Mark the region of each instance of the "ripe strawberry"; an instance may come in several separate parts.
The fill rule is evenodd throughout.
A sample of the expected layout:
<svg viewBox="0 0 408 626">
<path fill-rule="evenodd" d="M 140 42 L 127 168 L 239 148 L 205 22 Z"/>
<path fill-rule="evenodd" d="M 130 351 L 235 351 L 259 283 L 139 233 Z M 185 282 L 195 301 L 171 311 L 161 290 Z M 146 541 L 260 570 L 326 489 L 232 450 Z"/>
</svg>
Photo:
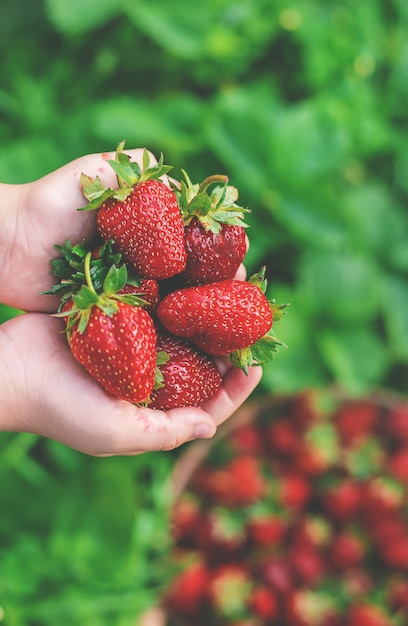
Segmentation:
<svg viewBox="0 0 408 626">
<path fill-rule="evenodd" d="M 392 535 L 388 535 L 382 538 L 378 543 L 378 550 L 384 562 L 392 569 L 406 571 L 408 570 L 408 526 Z"/>
<path fill-rule="evenodd" d="M 277 616 L 279 611 L 279 607 L 277 594 L 266 586 L 256 586 L 250 594 L 248 601 L 248 607 L 252 614 L 261 619 L 267 621 L 274 620 Z"/>
<path fill-rule="evenodd" d="M 152 318 L 141 306 L 137 306 L 138 298 L 133 295 L 119 295 L 127 280 L 126 265 L 119 268 L 111 267 L 104 281 L 102 295 L 96 292 L 90 276 L 90 266 L 91 252 L 85 257 L 84 270 L 86 283 L 72 298 L 72 303 L 65 303 L 65 307 L 68 311 L 67 332 L 70 349 L 74 357 L 106 391 L 119 398 L 134 403 L 146 402 L 155 385 L 156 365 L 156 332 Z"/>
<path fill-rule="evenodd" d="M 408 486 L 408 445 L 406 442 L 405 445 L 399 449 L 389 457 L 388 462 L 388 468 L 392 476 L 399 480 L 403 483 Z"/>
<path fill-rule="evenodd" d="M 346 615 L 345 622 L 348 626 L 392 626 L 392 622 L 390 617 L 388 617 L 380 607 L 370 603 L 366 602 L 351 606 Z"/>
<path fill-rule="evenodd" d="M 204 563 L 197 561 L 190 565 L 180 574 L 174 578 L 169 589 L 167 591 L 164 598 L 164 604 L 166 609 L 183 616 L 191 616 L 200 611 L 207 596 L 208 585 L 210 580 L 210 573 Z"/>
<path fill-rule="evenodd" d="M 390 436 L 398 443 L 402 443 L 404 442 L 408 444 L 408 405 L 404 404 L 405 405 L 399 405 L 393 408 L 389 413 L 385 422 L 385 431 Z"/>
<path fill-rule="evenodd" d="M 404 488 L 402 484 L 395 480 L 385 475 L 380 475 L 371 478 L 365 481 L 362 497 L 362 514 L 364 519 L 368 525 L 375 523 L 382 519 L 387 519 L 397 517 L 404 500 Z"/>
<path fill-rule="evenodd" d="M 334 481 L 332 484 L 328 484 L 322 491 L 321 496 L 321 501 L 325 512 L 334 520 L 342 522 L 347 522 L 357 517 L 361 509 L 363 493 L 363 485 L 358 481 L 352 478 L 346 477 Z"/>
<path fill-rule="evenodd" d="M 269 547 L 281 544 L 288 532 L 288 522 L 281 516 L 269 514 L 259 515 L 254 514 L 248 521 L 247 526 L 247 532 L 248 538 L 252 546 L 265 547 Z"/>
<path fill-rule="evenodd" d="M 84 174 L 81 175 L 81 185 L 83 193 L 89 204 L 79 210 L 98 209 L 97 218 L 97 229 L 103 240 L 113 239 L 117 248 L 137 273 L 144 278 L 165 279 L 184 270 L 186 261 L 186 255 L 184 243 L 184 229 L 176 194 L 159 179 L 172 168 L 164 165 L 162 156 L 157 165 L 150 166 L 148 152 L 144 151 L 142 170 L 123 153 L 124 142 L 117 147 L 116 159 L 109 162 L 116 173 L 119 188 L 115 190 L 104 187 L 99 177 L 92 178 Z"/>
<path fill-rule="evenodd" d="M 218 369 L 212 359 L 199 351 L 189 343 L 167 333 L 159 332 L 157 342 L 157 350 L 165 355 L 164 361 L 159 367 L 161 375 L 161 382 L 152 393 L 149 404 L 150 408 L 166 410 L 176 407 L 191 406 L 199 406 L 215 395 L 222 385 L 222 379 Z"/>
<path fill-rule="evenodd" d="M 230 442 L 234 450 L 241 453 L 245 453 L 260 454 L 263 448 L 261 432 L 252 424 L 245 424 L 235 429 L 234 429 L 230 437 Z"/>
<path fill-rule="evenodd" d="M 290 459 L 296 458 L 299 453 L 302 443 L 302 439 L 294 423 L 292 423 L 284 418 L 280 418 L 265 427 L 265 441 L 273 456 L 277 455 L 287 457 Z"/>
<path fill-rule="evenodd" d="M 377 426 L 379 414 L 378 408 L 372 402 L 362 400 L 360 401 L 352 401 L 342 404 L 334 414 L 333 419 L 342 442 L 346 446 L 350 446 L 354 444 L 358 441 L 372 435 Z"/>
<path fill-rule="evenodd" d="M 299 583 L 304 584 L 308 586 L 312 586 L 322 579 L 326 569 L 326 565 L 325 560 L 321 552 L 315 546 L 303 544 L 304 545 L 293 546 L 288 555 L 289 561 L 295 576 Z"/>
<path fill-rule="evenodd" d="M 281 506 L 293 512 L 299 512 L 305 508 L 312 492 L 312 487 L 310 481 L 304 476 L 296 472 L 289 472 L 279 477 L 278 482 L 278 500 Z"/>
<path fill-rule="evenodd" d="M 400 577 L 398 576 L 390 581 L 387 591 L 387 596 L 389 605 L 394 613 L 398 611 L 407 618 L 408 616 L 408 579 L 405 577 Z"/>
<path fill-rule="evenodd" d="M 192 184 L 186 172 L 183 172 L 186 180 L 181 183 L 180 190 L 176 190 L 185 227 L 184 233 L 187 258 L 183 278 L 186 285 L 194 285 L 224 280 L 233 278 L 246 253 L 246 239 L 243 213 L 248 210 L 237 205 L 238 192 L 236 188 L 227 185 L 228 178 L 220 175 L 209 176 L 200 184 Z M 221 183 L 208 194 L 207 189 L 215 183 Z"/>
<path fill-rule="evenodd" d="M 191 498 L 183 497 L 176 502 L 173 507 L 171 513 L 171 532 L 173 541 L 177 546 L 186 547 L 191 547 L 195 545 L 196 533 L 202 514 L 198 504 Z"/>
<path fill-rule="evenodd" d="M 160 301 L 159 284 L 157 280 L 153 279 L 139 278 L 141 279 L 134 278 L 127 282 L 127 284 L 118 292 L 120 295 L 133 294 L 139 297 L 143 302 L 144 300 L 143 308 L 151 314 L 154 314 Z"/>
<path fill-rule="evenodd" d="M 203 468 L 197 474 L 195 485 L 199 493 L 209 499 L 213 504 L 217 504 L 229 507 L 236 507 L 247 506 L 257 501 L 265 494 L 267 486 L 266 481 L 261 472 L 261 467 L 259 462 L 256 458 L 246 455 L 234 458 L 222 467 L 213 469 Z"/>
<path fill-rule="evenodd" d="M 328 558 L 331 566 L 334 570 L 339 571 L 351 570 L 357 566 L 362 562 L 365 552 L 365 548 L 364 543 L 358 535 L 348 530 L 343 530 L 334 537 L 329 548 Z"/>
<path fill-rule="evenodd" d="M 248 281 L 228 280 L 176 290 L 164 297 L 157 308 L 157 314 L 161 322 L 168 331 L 176 335 L 193 341 L 200 349 L 209 354 L 217 356 L 229 356 L 234 364 L 246 371 L 249 366 L 265 363 L 271 360 L 279 342 L 271 333 L 273 321 L 281 316 L 284 305 L 279 306 L 269 302 L 264 293 L 266 289 L 265 267 L 260 272 L 252 277 Z"/>
</svg>

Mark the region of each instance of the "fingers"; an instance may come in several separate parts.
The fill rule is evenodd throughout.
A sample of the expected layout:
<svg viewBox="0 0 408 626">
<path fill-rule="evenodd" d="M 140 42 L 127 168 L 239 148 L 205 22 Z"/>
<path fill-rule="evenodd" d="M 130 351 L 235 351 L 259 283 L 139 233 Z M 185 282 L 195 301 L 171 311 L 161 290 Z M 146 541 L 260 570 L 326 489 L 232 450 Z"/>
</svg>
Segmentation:
<svg viewBox="0 0 408 626">
<path fill-rule="evenodd" d="M 259 383 L 262 376 L 262 367 L 250 367 L 247 375 L 241 370 L 233 366 L 224 373 L 222 387 L 215 397 L 206 402 L 202 407 L 214 420 L 218 426 L 231 416 L 248 397 Z"/>
<path fill-rule="evenodd" d="M 147 408 L 141 408 L 115 398 L 103 390 L 99 385 L 74 359 L 61 332 L 63 324 L 60 320 L 41 314 L 32 313 L 10 320 L 4 327 L 8 337 L 6 360 L 9 365 L 7 374 L 18 381 L 16 395 L 19 399 L 19 412 L 23 417 L 15 429 L 38 434 L 56 440 L 81 452 L 95 456 L 133 455 L 148 451 L 171 450 L 197 438 L 210 438 L 215 434 L 217 427 L 231 415 L 249 395 L 260 380 L 262 368 L 250 368 L 248 376 L 225 360 L 220 360 L 218 364 L 223 377 L 223 384 L 216 396 L 201 407 L 178 408 L 166 412 Z"/>
<path fill-rule="evenodd" d="M 212 417 L 200 408 L 185 408 L 173 409 L 166 412 L 152 409 L 135 407 L 126 403 L 117 403 L 117 409 L 110 412 L 104 425 L 99 424 L 98 447 L 93 442 L 92 449 L 87 452 L 96 456 L 133 455 L 148 451 L 170 451 L 196 438 L 210 438 L 216 433 L 216 425 Z"/>
</svg>

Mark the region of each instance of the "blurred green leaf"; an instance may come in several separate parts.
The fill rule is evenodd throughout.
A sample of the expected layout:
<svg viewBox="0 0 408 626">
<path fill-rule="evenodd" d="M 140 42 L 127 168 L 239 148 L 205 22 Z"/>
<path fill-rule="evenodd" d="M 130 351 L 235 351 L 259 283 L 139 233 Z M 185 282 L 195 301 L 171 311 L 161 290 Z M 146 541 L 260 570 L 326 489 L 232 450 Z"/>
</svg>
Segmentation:
<svg viewBox="0 0 408 626">
<path fill-rule="evenodd" d="M 96 135 L 104 138 L 115 146 L 119 137 L 125 139 L 127 147 L 146 147 L 150 149 L 155 148 L 164 153 L 168 151 L 178 154 L 194 153 L 202 149 L 202 139 L 200 135 L 203 106 L 199 99 L 192 96 L 174 94 L 156 102 L 151 102 L 138 98 L 133 99 L 126 97 L 114 99 L 107 99 L 93 109 L 92 116 L 92 127 Z"/>
<path fill-rule="evenodd" d="M 408 363 L 408 283 L 406 279 L 390 276 L 384 283 L 384 296 L 382 300 L 382 305 L 390 349 L 395 359 Z"/>
<path fill-rule="evenodd" d="M 381 277 L 373 259 L 361 253 L 340 252 L 336 254 L 327 252 L 308 252 L 302 258 L 299 269 L 299 282 L 298 287 L 303 306 L 309 313 L 321 319 L 329 320 L 335 323 L 346 322 L 358 325 L 362 322 L 374 319 L 379 312 Z"/>
<path fill-rule="evenodd" d="M 44 0 L 48 16 L 56 29 L 65 32 L 70 35 L 82 34 L 97 28 L 108 21 L 113 16 L 117 14 L 122 2 L 118 0 L 88 0 L 84 2 L 81 0 L 71 0 L 67 2 L 64 0 Z"/>
<path fill-rule="evenodd" d="M 317 337 L 318 346 L 325 362 L 332 374 L 333 380 L 351 392 L 357 394 L 363 394 L 368 392 L 386 372 L 389 364 L 386 348 L 378 335 L 374 326 L 368 327 L 343 327 L 337 326 L 336 328 L 321 330 Z"/>
<path fill-rule="evenodd" d="M 179 0 L 170 4 L 155 0 L 148 2 L 141 0 L 128 0 L 122 3 L 128 16 L 138 28 L 142 30 L 172 54 L 179 55 L 185 58 L 195 58 L 202 53 L 205 40 L 205 34 L 211 23 L 208 7 L 200 3 L 192 5 L 188 0 Z"/>
</svg>

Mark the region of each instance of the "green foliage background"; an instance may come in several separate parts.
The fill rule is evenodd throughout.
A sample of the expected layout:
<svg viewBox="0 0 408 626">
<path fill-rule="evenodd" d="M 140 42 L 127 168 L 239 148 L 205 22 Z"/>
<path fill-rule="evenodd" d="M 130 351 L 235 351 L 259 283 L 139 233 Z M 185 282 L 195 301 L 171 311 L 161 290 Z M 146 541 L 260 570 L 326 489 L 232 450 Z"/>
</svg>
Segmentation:
<svg viewBox="0 0 408 626">
<path fill-rule="evenodd" d="M 294 391 L 306 386 L 337 382 L 355 394 L 379 385 L 405 391 L 408 367 L 408 224 L 407 199 L 408 4 L 403 0 L 343 0 L 333 3 L 311 0 L 215 0 L 197 3 L 183 0 L 15 0 L 0 7 L 0 181 L 14 183 L 29 182 L 87 152 L 110 150 L 124 138 L 128 147 L 145 146 L 174 166 L 175 177 L 184 167 L 197 182 L 212 172 L 227 173 L 240 191 L 241 202 L 252 210 L 249 217 L 251 246 L 247 264 L 250 273 L 267 264 L 270 296 L 292 305 L 277 329 L 278 337 L 289 346 L 264 373 L 261 391 Z M 55 624 L 98 626 L 135 624 L 139 612 L 154 600 L 156 588 L 166 577 L 167 521 L 166 479 L 177 454 L 150 454 L 134 459 L 91 459 L 57 444 L 23 434 L 0 436 L 1 517 L 0 522 L 0 619 L 8 626 L 39 626 Z M 2 306 L 2 320 L 16 313 Z"/>
</svg>

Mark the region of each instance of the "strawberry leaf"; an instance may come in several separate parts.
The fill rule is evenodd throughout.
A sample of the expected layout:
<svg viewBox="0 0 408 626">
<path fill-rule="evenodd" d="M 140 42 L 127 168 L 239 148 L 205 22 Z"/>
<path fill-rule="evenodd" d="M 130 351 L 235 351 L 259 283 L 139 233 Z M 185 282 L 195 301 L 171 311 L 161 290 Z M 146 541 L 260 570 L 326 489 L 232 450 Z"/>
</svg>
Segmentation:
<svg viewBox="0 0 408 626">
<path fill-rule="evenodd" d="M 89 204 L 83 207 L 78 208 L 79 211 L 98 209 L 105 201 L 113 196 L 115 191 L 109 188 L 105 188 L 102 182 L 98 176 L 94 178 L 82 173 L 80 179 L 80 185 L 84 196 L 89 202 Z"/>
<path fill-rule="evenodd" d="M 205 193 L 201 193 L 194 197 L 190 203 L 188 207 L 188 211 L 191 215 L 202 216 L 207 216 L 211 208 L 211 202 L 209 196 Z"/>
<path fill-rule="evenodd" d="M 103 291 L 106 296 L 110 296 L 117 293 L 121 289 L 125 286 L 127 279 L 127 269 L 125 264 L 124 264 L 118 268 L 116 266 L 112 265 L 109 270 L 104 281 L 103 286 Z"/>
<path fill-rule="evenodd" d="M 280 346 L 286 347 L 286 345 L 279 341 L 275 335 L 270 330 L 265 336 L 260 339 L 254 344 L 251 347 L 253 365 L 264 365 L 274 361 L 275 353 L 279 351 Z"/>
<path fill-rule="evenodd" d="M 73 301 L 77 308 L 84 310 L 90 308 L 97 303 L 98 303 L 99 297 L 97 293 L 86 285 L 83 285 L 77 294 L 73 295 Z"/>
<path fill-rule="evenodd" d="M 130 162 L 129 158 L 125 155 L 121 154 L 119 161 L 113 160 L 108 161 L 110 165 L 115 172 L 117 176 L 118 182 L 121 189 L 123 186 L 123 181 L 127 186 L 131 192 L 131 187 L 137 183 L 140 177 L 140 170 L 137 164 L 138 174 L 133 166 L 134 164 Z"/>
<path fill-rule="evenodd" d="M 248 280 L 248 282 L 256 286 L 264 293 L 266 292 L 267 284 L 267 279 L 265 278 L 266 270 L 266 266 L 263 266 L 258 272 L 250 276 Z"/>
<path fill-rule="evenodd" d="M 154 390 L 160 389 L 160 388 L 164 387 L 164 378 L 162 373 L 160 369 L 160 366 L 168 362 L 170 358 L 166 352 L 162 351 L 158 351 L 156 355 L 156 370 L 155 379 Z"/>
</svg>

